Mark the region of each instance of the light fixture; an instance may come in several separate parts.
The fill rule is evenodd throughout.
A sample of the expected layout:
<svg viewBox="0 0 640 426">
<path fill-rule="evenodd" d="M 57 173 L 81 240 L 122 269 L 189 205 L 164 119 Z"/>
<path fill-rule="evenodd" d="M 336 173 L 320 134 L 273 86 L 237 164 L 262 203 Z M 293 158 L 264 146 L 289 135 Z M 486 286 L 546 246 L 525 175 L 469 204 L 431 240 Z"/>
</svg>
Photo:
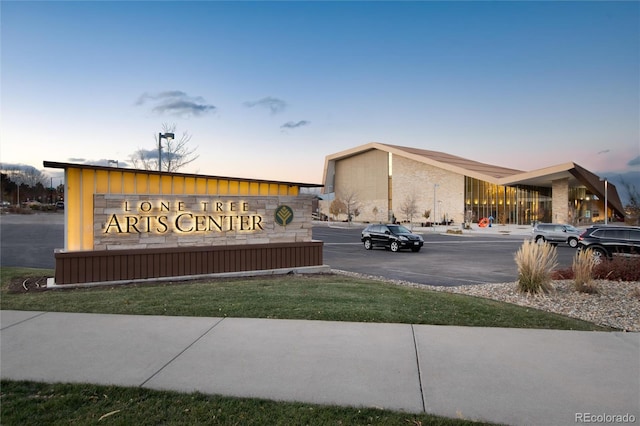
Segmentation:
<svg viewBox="0 0 640 426">
<path fill-rule="evenodd" d="M 158 152 L 159 156 L 158 161 L 158 171 L 161 171 L 162 163 L 162 148 L 161 141 L 164 137 L 167 141 L 173 140 L 175 137 L 174 133 L 172 133 L 168 132 L 163 134 L 159 132 L 158 143 Z"/>
</svg>

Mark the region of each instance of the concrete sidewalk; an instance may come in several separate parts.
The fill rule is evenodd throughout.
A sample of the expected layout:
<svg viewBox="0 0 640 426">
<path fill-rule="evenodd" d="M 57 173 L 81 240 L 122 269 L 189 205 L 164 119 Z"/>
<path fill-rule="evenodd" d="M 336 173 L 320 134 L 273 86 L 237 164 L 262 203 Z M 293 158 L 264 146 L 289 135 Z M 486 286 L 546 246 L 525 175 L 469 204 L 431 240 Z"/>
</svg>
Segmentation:
<svg viewBox="0 0 640 426">
<path fill-rule="evenodd" d="M 260 319 L 178 317 L 3 311 L 0 315 L 1 375 L 3 379 L 109 384 L 301 402 L 383 408 L 516 425 L 574 425 L 578 416 L 631 415 L 640 423 L 640 334 L 512 329 Z"/>
</svg>

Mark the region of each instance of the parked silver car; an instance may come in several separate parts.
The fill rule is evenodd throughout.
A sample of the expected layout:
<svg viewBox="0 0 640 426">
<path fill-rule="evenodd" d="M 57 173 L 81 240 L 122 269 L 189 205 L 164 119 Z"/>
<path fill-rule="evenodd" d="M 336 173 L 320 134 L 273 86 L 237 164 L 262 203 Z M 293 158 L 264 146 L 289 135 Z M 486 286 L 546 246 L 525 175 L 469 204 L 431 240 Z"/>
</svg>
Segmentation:
<svg viewBox="0 0 640 426">
<path fill-rule="evenodd" d="M 571 225 L 565 224 L 543 223 L 534 224 L 532 231 L 534 241 L 540 243 L 548 242 L 552 244 L 565 243 L 569 244 L 570 247 L 575 248 L 578 244 L 578 239 L 582 231 Z"/>
</svg>

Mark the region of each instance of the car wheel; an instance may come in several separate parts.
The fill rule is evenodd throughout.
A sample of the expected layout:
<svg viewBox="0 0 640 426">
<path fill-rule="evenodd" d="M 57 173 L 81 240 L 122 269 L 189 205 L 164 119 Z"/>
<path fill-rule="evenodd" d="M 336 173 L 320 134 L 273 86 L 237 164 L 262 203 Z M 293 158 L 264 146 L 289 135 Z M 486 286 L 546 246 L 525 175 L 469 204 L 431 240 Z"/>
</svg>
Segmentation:
<svg viewBox="0 0 640 426">
<path fill-rule="evenodd" d="M 569 246 L 573 248 L 576 248 L 578 244 L 578 240 L 574 238 L 570 238 L 568 241 Z"/>
<path fill-rule="evenodd" d="M 539 244 L 544 244 L 546 241 L 544 237 L 542 236 L 538 236 L 537 238 L 536 236 L 535 242 Z"/>
<path fill-rule="evenodd" d="M 603 249 L 599 248 L 596 248 L 592 249 L 592 254 L 594 261 L 595 264 L 600 264 L 603 260 L 607 258 L 607 254 L 606 253 Z"/>
<path fill-rule="evenodd" d="M 372 248 L 372 244 L 371 239 L 365 239 L 364 242 L 364 248 L 367 250 L 371 250 Z"/>
<path fill-rule="evenodd" d="M 397 252 L 399 250 L 400 246 L 398 242 L 396 241 L 392 241 L 390 244 L 390 250 L 393 252 Z"/>
</svg>

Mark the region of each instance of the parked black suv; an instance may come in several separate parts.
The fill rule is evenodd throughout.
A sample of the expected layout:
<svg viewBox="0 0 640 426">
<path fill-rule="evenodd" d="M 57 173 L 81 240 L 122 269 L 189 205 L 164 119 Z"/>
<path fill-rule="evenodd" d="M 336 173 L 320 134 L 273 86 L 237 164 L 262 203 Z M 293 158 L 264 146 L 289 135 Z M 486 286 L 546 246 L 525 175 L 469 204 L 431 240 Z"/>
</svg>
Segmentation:
<svg viewBox="0 0 640 426">
<path fill-rule="evenodd" d="M 588 228 L 580 235 L 578 243 L 578 250 L 582 250 L 591 249 L 598 262 L 603 258 L 612 258 L 613 255 L 622 255 L 626 256 L 635 255 L 640 255 L 640 227 L 599 225 L 595 225 Z"/>
<path fill-rule="evenodd" d="M 409 229 L 401 225 L 389 224 L 373 224 L 368 226 L 362 231 L 361 240 L 364 244 L 365 249 L 370 250 L 375 246 L 381 246 L 391 250 L 392 252 L 396 252 L 401 249 L 410 249 L 415 252 L 418 252 L 425 242 L 420 235 L 412 233 Z"/>
</svg>

